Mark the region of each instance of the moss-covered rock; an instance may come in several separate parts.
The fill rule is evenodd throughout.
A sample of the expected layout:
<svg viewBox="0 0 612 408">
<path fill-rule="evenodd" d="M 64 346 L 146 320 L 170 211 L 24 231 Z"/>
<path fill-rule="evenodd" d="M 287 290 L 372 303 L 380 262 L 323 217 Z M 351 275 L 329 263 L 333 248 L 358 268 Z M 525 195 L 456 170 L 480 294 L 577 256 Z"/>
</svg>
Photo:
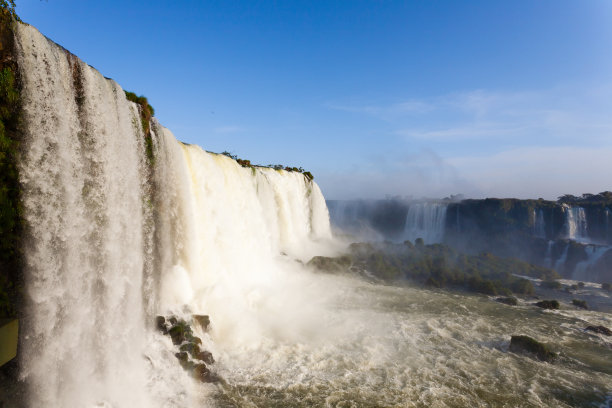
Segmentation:
<svg viewBox="0 0 612 408">
<path fill-rule="evenodd" d="M 174 325 L 168 330 L 168 334 L 172 340 L 174 345 L 179 345 L 186 341 L 188 335 L 192 334 L 192 329 L 185 321 L 180 321 Z"/>
<path fill-rule="evenodd" d="M 557 358 L 557 354 L 553 352 L 544 344 L 528 336 L 522 335 L 512 335 L 509 350 L 516 353 L 527 353 L 535 356 L 539 361 L 552 362 Z"/>
</svg>

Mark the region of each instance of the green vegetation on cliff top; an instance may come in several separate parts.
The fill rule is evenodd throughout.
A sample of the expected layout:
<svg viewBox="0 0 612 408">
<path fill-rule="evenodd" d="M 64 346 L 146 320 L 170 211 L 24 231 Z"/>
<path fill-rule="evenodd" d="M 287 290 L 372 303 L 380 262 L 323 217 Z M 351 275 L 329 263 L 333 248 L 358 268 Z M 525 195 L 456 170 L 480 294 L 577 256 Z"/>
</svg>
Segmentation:
<svg viewBox="0 0 612 408">
<path fill-rule="evenodd" d="M 151 120 L 154 115 L 154 108 L 149 103 L 147 98 L 143 96 L 139 96 L 132 92 L 124 91 L 127 99 L 137 104 L 138 106 L 143 131 L 145 140 L 145 144 L 147 157 L 150 163 L 154 163 L 154 155 L 153 142 L 151 132 Z"/>
<path fill-rule="evenodd" d="M 301 173 L 310 181 L 314 179 L 314 176 L 309 171 L 305 171 L 302 167 L 293 167 L 285 166 L 278 164 L 270 164 L 265 166 L 263 165 L 251 164 L 250 160 L 241 159 L 231 153 L 227 151 L 223 151 L 221 154 L 226 156 L 234 160 L 243 167 L 253 168 L 257 167 L 264 168 L 271 168 L 275 170 L 284 170 L 290 172 L 296 172 Z"/>
</svg>

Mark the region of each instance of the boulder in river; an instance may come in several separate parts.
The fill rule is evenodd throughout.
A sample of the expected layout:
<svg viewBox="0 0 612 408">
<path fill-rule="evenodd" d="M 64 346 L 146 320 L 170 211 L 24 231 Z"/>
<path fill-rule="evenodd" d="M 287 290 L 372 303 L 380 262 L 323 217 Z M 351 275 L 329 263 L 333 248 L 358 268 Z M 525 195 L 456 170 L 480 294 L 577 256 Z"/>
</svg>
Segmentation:
<svg viewBox="0 0 612 408">
<path fill-rule="evenodd" d="M 551 362 L 555 360 L 557 356 L 557 354 L 553 352 L 544 344 L 528 336 L 522 335 L 512 335 L 509 350 L 516 353 L 527 353 L 535 356 L 539 361 Z"/>
<path fill-rule="evenodd" d="M 548 309 L 559 309 L 559 302 L 556 300 L 542 300 L 542 301 L 535 303 L 535 305 L 541 308 Z"/>
</svg>

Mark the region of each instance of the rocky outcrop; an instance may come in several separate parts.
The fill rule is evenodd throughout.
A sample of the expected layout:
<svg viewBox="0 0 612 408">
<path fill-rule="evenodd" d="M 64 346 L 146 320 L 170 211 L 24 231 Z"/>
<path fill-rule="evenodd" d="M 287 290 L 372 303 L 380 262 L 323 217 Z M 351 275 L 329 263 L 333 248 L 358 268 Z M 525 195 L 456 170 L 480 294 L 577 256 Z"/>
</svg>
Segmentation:
<svg viewBox="0 0 612 408">
<path fill-rule="evenodd" d="M 156 316 L 156 327 L 162 334 L 167 335 L 171 338 L 174 345 L 178 347 L 178 352 L 174 354 L 182 367 L 187 371 L 196 379 L 203 382 L 216 382 L 221 379 L 211 371 L 210 366 L 215 362 L 212 353 L 202 349 L 202 340 L 193 334 L 192 324 L 196 324 L 200 326 L 204 332 L 207 330 L 210 324 L 210 320 L 208 316 L 204 315 L 193 315 L 191 324 L 182 319 L 172 316 L 167 317 L 161 316 Z"/>
<path fill-rule="evenodd" d="M 516 353 L 525 353 L 533 356 L 540 361 L 552 362 L 557 358 L 557 354 L 553 352 L 544 344 L 528 336 L 522 335 L 512 335 L 509 350 Z"/>
</svg>

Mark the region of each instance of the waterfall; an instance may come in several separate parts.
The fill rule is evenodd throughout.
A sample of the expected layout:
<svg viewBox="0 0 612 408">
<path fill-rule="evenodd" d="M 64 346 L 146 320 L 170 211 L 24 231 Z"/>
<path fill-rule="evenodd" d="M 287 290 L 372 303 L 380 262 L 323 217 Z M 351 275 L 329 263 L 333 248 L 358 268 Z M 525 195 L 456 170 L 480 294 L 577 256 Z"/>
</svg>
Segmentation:
<svg viewBox="0 0 612 408">
<path fill-rule="evenodd" d="M 546 234 L 545 221 L 543 211 L 541 208 L 536 211 L 537 210 L 533 209 L 534 228 L 533 232 L 535 236 L 541 238 L 545 238 Z"/>
<path fill-rule="evenodd" d="M 27 301 L 22 358 L 22 376 L 29 386 L 30 407 L 182 407 L 190 405 L 193 384 L 175 359 L 172 343 L 151 328 L 153 313 L 210 313 L 218 338 L 250 343 L 262 313 L 272 316 L 265 324 L 276 330 L 291 330 L 292 319 L 310 313 L 299 293 L 315 298 L 306 288 L 300 264 L 315 253 L 329 253 L 331 234 L 327 209 L 319 187 L 301 174 L 262 168 L 243 168 L 231 159 L 177 142 L 170 132 L 153 120 L 152 131 L 156 161 L 154 167 L 146 158 L 143 132 L 136 105 L 127 101 L 123 89 L 27 25 L 19 24 L 16 33 L 19 68 L 23 83 L 24 129 L 20 174 L 27 231 L 25 252 Z M 280 319 L 277 309 L 287 311 Z"/>
<path fill-rule="evenodd" d="M 554 242 L 553 240 L 549 240 L 547 244 L 547 247 L 544 259 L 544 266 L 546 267 L 553 268 L 552 251 L 553 245 L 554 247 Z"/>
<path fill-rule="evenodd" d="M 561 270 L 565 267 L 566 259 L 567 261 L 568 252 L 570 247 L 570 243 L 568 242 L 567 242 L 561 256 L 559 257 L 555 263 L 554 268 L 559 274 L 562 274 Z"/>
<path fill-rule="evenodd" d="M 612 237 L 610 231 L 610 220 L 611 212 L 609 208 L 605 208 L 605 236 L 604 238 L 606 243 L 612 243 Z"/>
<path fill-rule="evenodd" d="M 418 238 L 422 238 L 426 244 L 441 243 L 443 239 L 445 230 L 447 204 L 437 203 L 426 203 L 411 203 L 409 206 L 405 225 L 404 238 L 413 241 Z"/>
<path fill-rule="evenodd" d="M 579 241 L 588 241 L 587 224 L 585 209 L 581 207 L 570 207 L 564 204 L 563 209 L 566 218 L 565 222 L 566 238 Z"/>
<path fill-rule="evenodd" d="M 585 248 L 587 255 L 587 259 L 576 264 L 576 265 L 572 274 L 572 279 L 575 280 L 588 281 L 592 281 L 592 276 L 589 276 L 589 270 L 591 266 L 595 265 L 600 258 L 608 251 L 611 249 L 609 246 L 604 246 L 590 245 Z"/>
<path fill-rule="evenodd" d="M 367 221 L 360 218 L 358 212 L 358 201 L 344 200 L 334 200 L 327 203 L 329 209 L 330 219 L 333 225 L 343 230 L 348 230 L 355 229 L 355 226 L 361 226 Z"/>
<path fill-rule="evenodd" d="M 134 391 L 146 388 L 147 378 L 145 361 L 142 357 L 145 347 L 144 296 L 150 295 L 142 292 L 145 260 L 146 219 L 143 211 L 145 170 L 142 132 L 135 106 L 129 103 L 120 87 L 42 36 L 32 27 L 19 24 L 18 29 L 18 49 L 23 88 L 25 134 L 24 153 L 20 166 L 25 218 L 28 227 L 27 248 L 25 255 L 29 304 L 28 334 L 24 346 L 24 372 L 31 385 L 31 406 L 84 406 L 120 399 L 125 406 L 153 406 L 147 394 Z M 86 379 L 88 387 L 75 387 Z"/>
</svg>

